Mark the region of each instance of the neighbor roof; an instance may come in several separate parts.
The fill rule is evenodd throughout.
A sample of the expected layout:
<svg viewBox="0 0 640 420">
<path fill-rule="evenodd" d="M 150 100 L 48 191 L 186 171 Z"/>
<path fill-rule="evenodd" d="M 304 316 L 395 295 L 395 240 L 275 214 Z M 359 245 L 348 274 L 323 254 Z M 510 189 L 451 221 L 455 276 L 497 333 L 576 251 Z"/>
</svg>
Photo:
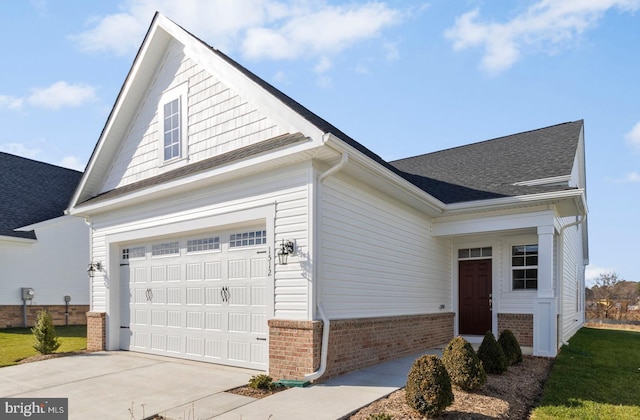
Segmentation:
<svg viewBox="0 0 640 420">
<path fill-rule="evenodd" d="M 571 174 L 583 124 L 583 120 L 565 123 L 427 154 L 393 161 L 391 165 L 405 173 L 405 178 L 430 194 L 447 204 L 468 201 L 551 192 L 573 189 L 567 182 L 562 182 L 539 185 L 522 185 L 523 182 L 558 177 L 567 177 Z"/>
<path fill-rule="evenodd" d="M 71 196 L 81 177 L 81 172 L 1 152 L 0 153 L 0 236 L 36 239 L 34 232 L 15 231 L 14 229 L 62 216 Z"/>
</svg>

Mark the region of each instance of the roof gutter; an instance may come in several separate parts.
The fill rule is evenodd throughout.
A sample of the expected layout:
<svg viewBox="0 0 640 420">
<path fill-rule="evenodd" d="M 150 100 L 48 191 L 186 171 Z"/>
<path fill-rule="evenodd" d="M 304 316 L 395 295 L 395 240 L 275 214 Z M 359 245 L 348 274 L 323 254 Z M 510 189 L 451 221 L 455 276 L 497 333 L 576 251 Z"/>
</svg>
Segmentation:
<svg viewBox="0 0 640 420">
<path fill-rule="evenodd" d="M 305 375 L 304 377 L 305 381 L 312 381 L 318 379 L 325 373 L 326 369 L 328 354 L 328 346 L 330 327 L 330 320 L 326 315 L 323 309 L 322 303 L 318 295 L 316 307 L 323 322 L 323 326 L 321 352 L 321 362 L 317 371 Z M 339 171 L 348 163 L 349 157 L 348 153 L 343 152 L 340 161 L 334 166 L 330 168 L 319 176 L 319 187 L 320 189 L 326 179 Z M 325 137 L 330 136 L 330 133 L 326 133 Z"/>
</svg>

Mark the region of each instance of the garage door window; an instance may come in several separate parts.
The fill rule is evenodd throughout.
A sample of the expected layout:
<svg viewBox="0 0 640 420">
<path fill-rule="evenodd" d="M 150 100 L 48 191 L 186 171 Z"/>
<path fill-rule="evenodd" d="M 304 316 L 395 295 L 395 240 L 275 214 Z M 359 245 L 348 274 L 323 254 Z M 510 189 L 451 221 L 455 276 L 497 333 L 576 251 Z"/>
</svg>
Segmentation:
<svg viewBox="0 0 640 420">
<path fill-rule="evenodd" d="M 229 247 L 233 248 L 249 246 L 262 245 L 266 244 L 266 230 L 260 230 L 256 231 L 251 231 L 238 233 L 230 235 Z"/>
<path fill-rule="evenodd" d="M 146 247 L 144 246 L 139 246 L 135 247 L 131 247 L 122 249 L 122 260 L 126 260 L 140 258 L 145 258 L 146 254 Z"/>
<path fill-rule="evenodd" d="M 207 251 L 220 250 L 220 237 L 207 237 L 209 238 L 193 239 L 187 241 L 187 252 L 190 253 Z"/>
<path fill-rule="evenodd" d="M 179 242 L 178 241 L 174 242 L 164 243 L 152 245 L 152 256 L 156 256 L 173 255 L 179 254 Z"/>
</svg>

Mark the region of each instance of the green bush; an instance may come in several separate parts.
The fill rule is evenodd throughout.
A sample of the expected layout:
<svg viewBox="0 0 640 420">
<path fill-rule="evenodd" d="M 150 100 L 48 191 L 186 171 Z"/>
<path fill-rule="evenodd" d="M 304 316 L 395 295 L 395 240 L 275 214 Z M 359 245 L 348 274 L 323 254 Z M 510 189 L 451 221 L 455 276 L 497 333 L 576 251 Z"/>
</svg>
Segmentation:
<svg viewBox="0 0 640 420">
<path fill-rule="evenodd" d="M 517 340 L 511 330 L 505 329 L 499 336 L 498 343 L 502 349 L 505 356 L 507 360 L 508 365 L 512 365 L 523 361 L 521 348 Z"/>
<path fill-rule="evenodd" d="M 417 359 L 414 363 L 409 373 L 407 383 L 405 390 L 407 403 L 423 415 L 432 416 L 437 416 L 447 407 L 453 403 L 454 397 L 449 376 L 441 360 L 436 355 L 424 355 Z"/>
<path fill-rule="evenodd" d="M 480 360 L 470 343 L 461 337 L 454 337 L 448 344 L 444 350 L 442 361 L 450 377 L 452 384 L 463 390 L 472 391 L 482 387 L 486 382 L 487 378 L 486 373 Z"/>
<path fill-rule="evenodd" d="M 249 381 L 248 386 L 255 389 L 259 389 L 263 390 L 268 391 L 274 390 L 276 386 L 273 382 L 273 378 L 265 374 L 259 374 L 251 377 Z"/>
<path fill-rule="evenodd" d="M 35 326 L 31 330 L 34 337 L 34 343 L 33 348 L 41 354 L 50 354 L 59 348 L 61 344 L 58 339 L 52 320 L 51 316 L 47 310 L 43 309 L 38 314 Z"/>
<path fill-rule="evenodd" d="M 393 420 L 393 416 L 390 415 L 385 413 L 376 413 L 374 414 L 370 414 L 367 419 L 368 420 Z"/>
<path fill-rule="evenodd" d="M 487 331 L 477 353 L 479 358 L 483 364 L 485 371 L 492 374 L 500 374 L 506 371 L 508 367 L 507 360 L 501 347 L 500 347 L 491 331 Z"/>
</svg>

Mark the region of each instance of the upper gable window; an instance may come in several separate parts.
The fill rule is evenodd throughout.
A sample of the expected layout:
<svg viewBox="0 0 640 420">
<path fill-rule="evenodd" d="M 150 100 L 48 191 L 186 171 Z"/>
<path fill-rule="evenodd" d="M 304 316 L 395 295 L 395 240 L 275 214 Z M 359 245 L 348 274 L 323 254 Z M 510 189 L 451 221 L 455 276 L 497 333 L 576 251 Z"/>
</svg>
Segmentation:
<svg viewBox="0 0 640 420">
<path fill-rule="evenodd" d="M 186 83 L 166 91 L 160 98 L 158 114 L 159 118 L 159 125 L 158 129 L 160 137 L 159 153 L 161 165 L 184 159 L 187 157 L 186 141 L 187 134 L 186 119 L 186 100 L 187 87 Z"/>
</svg>

